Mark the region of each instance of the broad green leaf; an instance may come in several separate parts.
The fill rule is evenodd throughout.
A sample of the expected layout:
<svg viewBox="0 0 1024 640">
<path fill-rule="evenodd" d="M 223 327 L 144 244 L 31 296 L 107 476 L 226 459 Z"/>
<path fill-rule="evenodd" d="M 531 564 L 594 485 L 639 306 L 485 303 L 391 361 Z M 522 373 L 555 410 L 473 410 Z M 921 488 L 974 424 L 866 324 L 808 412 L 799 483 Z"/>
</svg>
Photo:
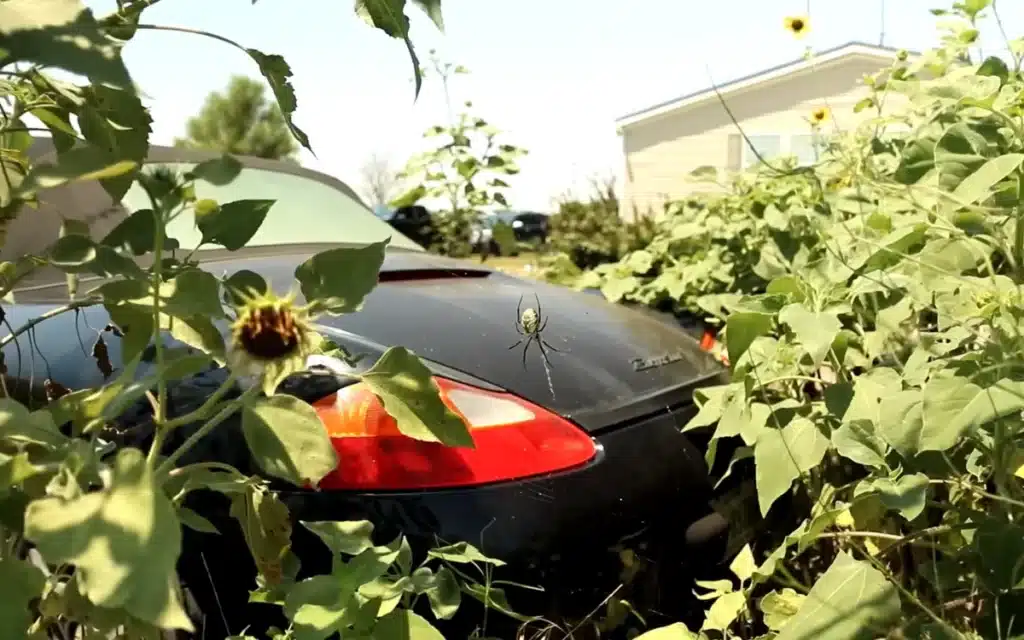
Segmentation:
<svg viewBox="0 0 1024 640">
<path fill-rule="evenodd" d="M 131 615 L 160 627 L 192 631 L 192 624 L 183 609 L 176 588 L 176 564 L 181 546 L 181 534 L 174 506 L 156 484 L 142 452 L 136 449 L 121 449 L 114 462 L 109 488 L 67 500 L 49 497 L 32 501 L 25 513 L 25 533 L 50 563 L 66 562 L 77 567 L 75 575 L 81 592 L 95 605 L 108 608 L 122 608 Z"/>
<path fill-rule="evenodd" d="M 217 186 L 223 186 L 229 184 L 239 175 L 243 168 L 242 164 L 233 156 L 228 154 L 224 154 L 221 156 L 198 164 L 188 173 L 192 178 L 198 180 L 203 180 Z"/>
<path fill-rule="evenodd" d="M 94 242 L 86 236 L 73 234 L 58 238 L 50 250 L 50 261 L 54 266 L 65 268 L 86 266 L 97 258 L 97 250 Z"/>
<path fill-rule="evenodd" d="M 477 563 L 488 564 L 496 566 L 505 566 L 504 562 L 498 559 L 488 557 L 471 544 L 463 542 L 453 544 L 441 547 L 437 547 L 428 551 L 428 557 L 440 559 L 450 562 L 462 564 L 471 563 Z"/>
<path fill-rule="evenodd" d="M 1018 169 L 1024 161 L 1024 154 L 1013 153 L 1000 156 L 987 161 L 976 171 L 965 178 L 951 194 L 957 202 L 964 205 L 969 205 L 985 201 L 992 193 L 992 188 L 1001 181 Z"/>
<path fill-rule="evenodd" d="M 730 363 L 735 365 L 750 346 L 757 338 L 767 334 L 772 327 L 772 314 L 757 312 L 738 312 L 730 315 L 727 320 L 725 338 Z"/>
<path fill-rule="evenodd" d="M 766 515 L 774 502 L 788 491 L 793 481 L 817 466 L 823 458 L 829 446 L 829 441 L 809 419 L 797 418 L 781 429 L 766 428 L 760 434 L 754 448 L 758 499 L 762 516 Z"/>
<path fill-rule="evenodd" d="M 259 66 L 261 73 L 270 85 L 282 114 L 292 134 L 302 146 L 312 152 L 308 137 L 305 133 L 294 124 L 293 115 L 297 107 L 297 99 L 290 80 L 293 74 L 285 59 L 279 55 L 273 54 L 266 54 L 254 49 L 244 49 L 248 54 Z"/>
<path fill-rule="evenodd" d="M 218 208 L 201 215 L 196 211 L 196 224 L 202 235 L 202 244 L 212 243 L 220 245 L 231 251 L 239 250 L 247 244 L 258 231 L 274 203 L 273 200 L 246 199 L 222 204 Z"/>
<path fill-rule="evenodd" d="M 465 422 L 441 400 L 439 389 L 429 369 L 414 355 L 403 347 L 392 347 L 387 350 L 372 367 L 358 376 L 380 400 L 386 412 L 395 419 L 399 430 L 406 436 L 420 440 L 439 442 L 447 446 L 474 447 L 474 441 Z"/>
<path fill-rule="evenodd" d="M 764 623 L 771 631 L 779 632 L 799 610 L 806 601 L 806 596 L 790 588 L 785 588 L 779 591 L 773 591 L 762 597 L 759 603 L 759 607 L 764 615 Z"/>
<path fill-rule="evenodd" d="M 636 637 L 636 640 L 698 640 L 697 634 L 691 632 L 685 624 L 678 622 L 670 625 L 649 630 Z"/>
<path fill-rule="evenodd" d="M 744 546 L 730 564 L 730 569 L 735 576 L 744 582 L 751 578 L 757 567 L 752 550 L 748 544 Z"/>
<path fill-rule="evenodd" d="M 0 629 L 0 637 L 12 640 L 26 637 L 25 631 L 35 618 L 35 613 L 30 606 L 33 600 L 41 596 L 46 580 L 44 574 L 35 566 L 25 561 L 9 556 L 0 561 L 0 582 L 3 586 L 5 596 L 0 601 L 0 621 L 3 625 Z"/>
<path fill-rule="evenodd" d="M 26 62 L 60 69 L 88 77 L 95 83 L 106 83 L 125 89 L 132 89 L 131 78 L 121 58 L 117 44 L 103 34 L 92 13 L 81 0 L 6 0 L 0 4 L 0 48 L 3 56 L 0 60 L 5 65 L 17 62 Z"/>
<path fill-rule="evenodd" d="M 379 620 L 373 632 L 373 640 L 445 640 L 443 635 L 425 619 L 414 612 L 404 609 L 396 609 Z"/>
<path fill-rule="evenodd" d="M 741 591 L 736 591 L 723 594 L 715 600 L 707 611 L 705 620 L 701 628 L 703 630 L 713 630 L 723 632 L 732 625 L 746 608 L 746 595 Z"/>
<path fill-rule="evenodd" d="M 895 480 L 888 478 L 876 478 L 859 483 L 854 496 L 869 492 L 876 492 L 886 508 L 900 512 L 908 521 L 915 520 L 925 509 L 929 478 L 922 473 L 917 473 L 902 476 Z"/>
<path fill-rule="evenodd" d="M 373 546 L 372 535 L 374 527 L 372 523 L 366 520 L 358 521 L 336 521 L 302 522 L 302 525 L 318 536 L 333 553 L 338 554 L 356 555 Z"/>
<path fill-rule="evenodd" d="M 39 445 L 50 448 L 55 448 L 64 444 L 68 439 L 58 429 L 51 416 L 44 412 L 30 412 L 27 407 L 10 398 L 0 398 L 0 441 L 6 441 L 20 446 L 31 445 Z"/>
<path fill-rule="evenodd" d="M 405 43 L 414 68 L 415 94 L 418 97 L 422 84 L 422 72 L 419 61 L 409 34 L 409 21 L 404 12 L 406 0 L 356 0 L 355 12 L 369 24 L 379 29 L 393 38 L 401 39 Z M 434 2 L 437 6 L 439 12 L 439 3 Z M 436 17 L 431 15 L 432 20 Z"/>
<path fill-rule="evenodd" d="M 101 150 L 112 160 L 128 160 L 140 165 L 145 161 L 149 153 L 149 137 L 152 127 L 152 117 L 133 88 L 121 89 L 95 84 L 83 90 L 84 104 L 79 108 L 78 121 L 82 135 L 91 145 Z M 101 179 L 101 184 L 115 202 L 120 201 L 134 182 L 134 174 L 126 173 L 121 175 Z"/>
<path fill-rule="evenodd" d="M 337 248 L 324 251 L 313 256 L 297 267 L 294 274 L 300 285 L 301 291 L 307 302 L 320 304 L 328 314 L 352 313 L 360 309 L 364 299 L 375 287 L 389 240 L 357 248 Z"/>
<path fill-rule="evenodd" d="M 157 223 L 155 215 L 152 209 L 141 209 L 134 212 L 122 221 L 103 238 L 102 244 L 118 249 L 124 249 L 137 257 L 153 251 L 155 246 Z M 164 248 L 171 248 L 167 243 L 170 239 L 164 235 Z"/>
<path fill-rule="evenodd" d="M 876 432 L 875 426 L 870 420 L 855 420 L 845 422 L 832 432 L 831 440 L 838 453 L 842 456 L 867 467 L 886 468 L 886 455 L 889 449 L 886 443 Z"/>
<path fill-rule="evenodd" d="M 114 178 L 134 171 L 139 164 L 133 160 L 113 158 L 106 152 L 91 146 L 82 146 L 61 154 L 55 163 L 43 163 L 34 165 L 20 185 L 17 191 L 19 197 L 28 197 L 42 190 L 53 188 L 72 182 Z M 1 12 L 5 3 L 0 3 Z"/>
<path fill-rule="evenodd" d="M 433 614 L 439 619 L 450 619 L 456 614 L 461 603 L 461 587 L 455 574 L 448 567 L 441 567 L 434 576 L 433 584 L 426 592 Z M 412 576 L 416 578 L 416 571 Z"/>
<path fill-rule="evenodd" d="M 263 294 L 269 292 L 269 286 L 263 277 L 250 270 L 243 269 L 233 274 L 224 281 L 224 302 L 236 306 L 243 306 L 247 297 L 257 294 Z"/>
<path fill-rule="evenodd" d="M 890 628 L 900 621 L 901 611 L 899 594 L 895 586 L 867 562 L 856 560 L 844 551 L 840 551 L 827 571 L 817 580 L 798 611 L 776 636 L 776 640 L 865 640 L 885 636 Z"/>
<path fill-rule="evenodd" d="M 178 517 L 183 525 L 197 532 L 211 534 L 220 534 L 216 528 L 209 520 L 193 510 L 183 506 L 178 506 L 177 511 Z"/>
<path fill-rule="evenodd" d="M 944 451 L 954 446 L 962 436 L 970 424 L 970 414 L 966 412 L 977 396 L 983 392 L 981 388 L 961 377 L 931 379 L 922 390 L 906 390 L 881 399 L 879 423 L 880 433 L 885 440 L 904 457 L 910 457 L 925 451 Z"/>
<path fill-rule="evenodd" d="M 437 27 L 437 28 L 443 32 L 445 28 L 443 18 L 441 4 L 441 0 L 410 0 L 417 6 L 428 15 Z"/>
<path fill-rule="evenodd" d="M 827 355 L 836 337 L 842 326 L 835 314 L 826 312 L 812 312 L 801 304 L 795 303 L 784 308 L 779 315 L 779 321 L 788 325 L 795 334 L 797 341 L 801 344 L 811 357 L 815 367 L 819 366 Z"/>
<path fill-rule="evenodd" d="M 338 466 L 339 461 L 330 439 L 314 408 L 300 399 L 285 395 L 275 395 L 255 400 L 242 408 L 242 426 L 244 437 L 255 460 L 264 471 L 271 475 L 288 481 L 297 486 L 316 485 Z"/>
</svg>

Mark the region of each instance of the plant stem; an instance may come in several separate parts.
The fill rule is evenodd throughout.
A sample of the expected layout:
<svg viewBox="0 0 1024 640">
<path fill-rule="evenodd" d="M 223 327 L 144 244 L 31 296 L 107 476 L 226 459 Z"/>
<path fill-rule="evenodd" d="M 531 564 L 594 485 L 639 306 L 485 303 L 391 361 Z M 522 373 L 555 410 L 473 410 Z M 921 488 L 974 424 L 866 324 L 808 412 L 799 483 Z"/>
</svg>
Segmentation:
<svg viewBox="0 0 1024 640">
<path fill-rule="evenodd" d="M 259 386 L 253 386 L 237 398 L 226 404 L 217 414 L 185 440 L 182 445 L 161 462 L 156 471 L 156 475 L 160 477 L 168 473 L 174 466 L 178 459 L 213 430 L 217 426 L 229 417 L 247 401 L 259 391 Z"/>
<path fill-rule="evenodd" d="M 231 388 L 236 381 L 238 377 L 232 372 L 227 379 L 207 399 L 200 407 L 188 413 L 170 420 L 164 423 L 164 428 L 168 433 L 181 426 L 205 419 L 207 415 L 210 411 Z"/>
<path fill-rule="evenodd" d="M 74 301 L 62 306 L 56 307 L 33 318 L 27 321 L 16 329 L 0 339 L 0 348 L 2 348 L 22 334 L 30 330 L 44 321 L 70 311 L 95 305 L 100 303 L 101 299 L 93 297 L 85 299 Z"/>
<path fill-rule="evenodd" d="M 153 206 L 153 211 L 155 231 L 154 235 L 153 266 L 151 281 L 153 293 L 152 315 L 155 356 L 158 373 L 156 411 L 154 418 L 155 426 L 154 440 L 147 456 L 147 463 L 151 468 L 155 465 L 168 431 L 166 427 L 167 383 L 164 373 L 165 363 L 165 352 L 161 328 L 161 286 L 163 282 L 162 265 L 163 244 L 165 229 L 165 223 L 162 204 L 152 194 L 143 181 L 139 184 L 145 189 Z"/>
</svg>

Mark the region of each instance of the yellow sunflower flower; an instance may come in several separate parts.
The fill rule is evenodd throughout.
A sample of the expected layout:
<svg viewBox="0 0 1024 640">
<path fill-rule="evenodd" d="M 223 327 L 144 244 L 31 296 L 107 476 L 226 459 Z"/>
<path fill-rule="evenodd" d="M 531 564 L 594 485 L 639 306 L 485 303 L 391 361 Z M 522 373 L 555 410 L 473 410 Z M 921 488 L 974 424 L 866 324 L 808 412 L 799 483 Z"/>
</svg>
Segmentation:
<svg viewBox="0 0 1024 640">
<path fill-rule="evenodd" d="M 813 126 L 820 126 L 829 120 L 831 116 L 831 113 L 828 107 L 820 107 L 815 109 L 811 113 L 811 122 Z"/>
<path fill-rule="evenodd" d="M 809 32 L 810 28 L 809 18 L 806 16 L 789 16 L 785 18 L 784 23 L 785 28 L 796 38 L 802 38 Z"/>
</svg>

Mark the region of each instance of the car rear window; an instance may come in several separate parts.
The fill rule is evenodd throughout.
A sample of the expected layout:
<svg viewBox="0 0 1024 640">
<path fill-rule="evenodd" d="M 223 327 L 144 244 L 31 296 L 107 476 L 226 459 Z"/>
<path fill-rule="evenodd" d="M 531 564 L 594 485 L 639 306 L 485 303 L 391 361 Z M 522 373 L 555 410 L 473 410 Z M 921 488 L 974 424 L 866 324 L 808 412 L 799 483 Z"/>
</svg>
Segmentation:
<svg viewBox="0 0 1024 640">
<path fill-rule="evenodd" d="M 390 246 L 414 250 L 424 250 L 420 246 L 377 217 L 357 199 L 337 188 L 309 177 L 283 172 L 245 166 L 239 175 L 228 185 L 218 186 L 202 181 L 196 182 L 196 193 L 199 198 L 210 198 L 222 203 L 245 199 L 267 199 L 275 201 L 263 223 L 247 246 L 317 243 L 369 244 L 391 238 Z M 186 248 L 198 246 L 201 235 L 196 227 L 192 211 L 175 218 L 168 226 L 168 234 Z M 151 206 L 144 191 L 136 183 L 123 198 L 123 205 L 132 212 Z M 182 173 L 194 168 L 195 163 L 146 163 L 149 168 L 160 166 Z"/>
</svg>

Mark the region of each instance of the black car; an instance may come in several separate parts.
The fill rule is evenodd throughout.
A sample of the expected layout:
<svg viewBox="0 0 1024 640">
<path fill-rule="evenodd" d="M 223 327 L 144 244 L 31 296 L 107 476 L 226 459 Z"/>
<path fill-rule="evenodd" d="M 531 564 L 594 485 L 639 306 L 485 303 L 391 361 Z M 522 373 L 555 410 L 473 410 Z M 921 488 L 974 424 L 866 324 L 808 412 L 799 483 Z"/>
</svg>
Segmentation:
<svg viewBox="0 0 1024 640">
<path fill-rule="evenodd" d="M 521 242 L 534 242 L 543 244 L 547 241 L 549 216 L 541 213 L 529 212 L 509 212 L 498 214 L 498 216 L 512 226 L 516 239 Z"/>
<path fill-rule="evenodd" d="M 422 205 L 411 205 L 396 208 L 383 218 L 391 226 L 405 236 L 424 247 L 430 247 L 438 241 L 438 233 L 429 210 Z"/>
<path fill-rule="evenodd" d="M 217 274 L 249 269 L 262 275 L 279 292 L 291 288 L 294 268 L 315 252 L 343 244 L 358 245 L 392 238 L 377 286 L 358 313 L 319 319 L 321 331 L 351 352 L 365 355 L 357 367 L 369 367 L 388 345 L 407 346 L 423 359 L 448 397 L 468 417 L 477 448 L 448 449 L 398 436 L 383 440 L 335 438 L 342 464 L 317 491 L 279 488 L 295 522 L 292 545 L 306 573 L 331 571 L 327 551 L 298 521 L 369 519 L 384 542 L 403 531 L 418 551 L 441 540 L 469 542 L 509 564 L 494 577 L 545 587 L 543 594 L 505 588 L 516 607 L 526 614 L 586 615 L 619 585 L 622 562 L 615 550 L 624 545 L 656 564 L 663 584 L 675 585 L 677 592 L 660 594 L 662 610 L 675 610 L 690 593 L 692 572 L 721 561 L 728 522 L 711 505 L 716 496 L 704 460 L 705 440 L 679 430 L 695 413 L 693 390 L 724 380 L 724 368 L 668 317 L 607 303 L 603 298 L 504 274 L 481 265 L 432 255 L 373 215 L 348 186 L 331 177 L 288 163 L 243 157 L 244 171 L 228 186 L 197 184 L 197 195 L 227 202 L 242 198 L 273 198 L 277 202 L 248 248 L 199 252 L 204 268 Z M 246 603 L 256 572 L 238 526 L 218 496 L 206 496 L 193 506 L 222 532 L 217 536 L 187 529 L 179 572 L 203 637 L 216 638 L 274 621 L 278 608 Z M 136 186 L 117 207 L 94 182 L 56 188 L 32 216 L 18 218 L 0 257 L 42 251 L 64 216 L 85 220 L 99 239 L 130 212 L 148 205 Z M 102 306 L 40 322 L 33 338 L 43 351 L 4 349 L 8 373 L 36 371 L 73 390 L 103 384 L 103 377 L 80 345 L 82 326 L 100 330 L 108 322 Z M 315 404 L 328 429 L 348 400 L 377 401 L 349 379 L 332 373 L 349 365 L 336 360 L 311 362 L 309 371 L 285 381 L 284 389 Z M 3 308 L 14 326 L 68 300 L 63 274 L 43 269 Z M 249 472 L 253 469 L 237 421 L 227 421 L 192 451 L 202 459 L 223 461 Z M 521 301 L 534 307 L 540 301 L 545 341 L 555 347 L 547 373 L 540 352 L 508 348 L 517 340 L 517 308 Z M 198 407 L 226 374 L 221 368 L 176 383 L 171 389 L 172 416 Z M 149 163 L 185 170 L 215 154 L 172 148 L 152 148 Z M 193 247 L 200 237 L 189 214 L 174 220 L 167 231 L 184 247 Z M 750 496 L 750 477 L 733 471 L 732 495 Z M 456 617 L 445 637 L 465 637 L 464 618 Z M 124 420 L 145 424 L 147 407 L 144 402 Z M 107 339 L 111 361 L 119 362 L 119 341 Z"/>
</svg>

